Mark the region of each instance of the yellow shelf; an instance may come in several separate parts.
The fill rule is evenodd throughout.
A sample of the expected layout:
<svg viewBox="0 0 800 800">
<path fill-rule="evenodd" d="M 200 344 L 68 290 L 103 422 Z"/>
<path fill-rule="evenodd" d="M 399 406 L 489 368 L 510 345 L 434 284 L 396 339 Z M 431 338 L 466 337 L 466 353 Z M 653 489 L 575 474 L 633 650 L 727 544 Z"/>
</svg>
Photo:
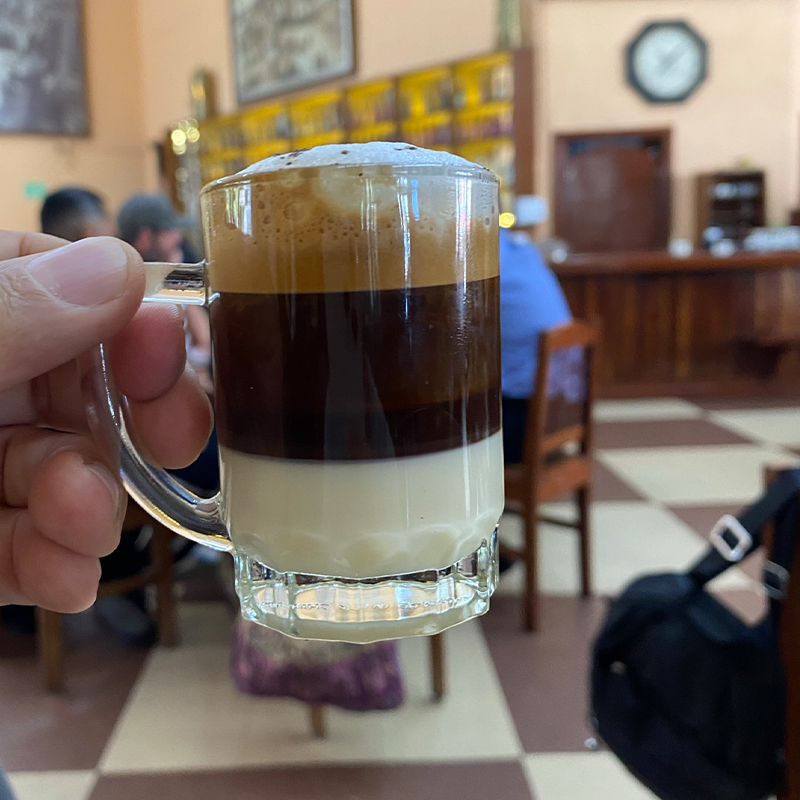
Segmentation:
<svg viewBox="0 0 800 800">
<path fill-rule="evenodd" d="M 395 125 L 396 100 L 395 95 L 395 82 L 387 79 L 374 82 L 350 89 L 346 93 L 346 104 L 349 111 L 349 119 L 351 127 L 351 138 L 355 141 L 368 141 L 373 139 L 377 136 L 369 131 L 372 127 Z"/>
<path fill-rule="evenodd" d="M 474 161 L 492 163 L 512 177 L 516 166 L 514 116 L 515 102 L 526 103 L 529 97 L 515 97 L 517 52 L 499 51 L 453 64 L 444 64 L 410 74 L 375 80 L 345 89 L 331 88 L 294 99 L 275 99 L 230 115 L 205 120 L 199 124 L 200 136 L 198 148 L 203 177 L 210 180 L 227 174 L 243 165 L 292 149 L 350 141 L 403 140 L 434 149 L 457 152 Z"/>
<path fill-rule="evenodd" d="M 234 114 L 229 115 L 217 116 L 202 121 L 198 123 L 198 127 L 202 134 L 211 134 L 229 127 L 238 127 L 241 123 L 241 116 Z"/>
<path fill-rule="evenodd" d="M 314 110 L 324 106 L 334 105 L 342 100 L 344 93 L 339 90 L 334 90 L 325 92 L 298 99 L 292 102 L 289 107 L 292 115 Z"/>
<path fill-rule="evenodd" d="M 344 131 L 342 126 L 341 103 L 344 96 L 342 91 L 336 90 L 295 101 L 289 107 L 293 143 L 294 149 L 341 142 L 344 138 Z"/>
<path fill-rule="evenodd" d="M 408 128 L 420 129 L 421 128 L 432 127 L 449 124 L 452 119 L 452 112 L 448 110 L 443 110 L 438 112 L 417 116 L 412 116 L 401 120 L 401 126 L 403 129 Z"/>
<path fill-rule="evenodd" d="M 458 152 L 464 154 L 468 152 L 472 153 L 476 152 L 479 153 L 489 151 L 504 146 L 514 147 L 515 143 L 513 138 L 509 137 L 499 137 L 470 141 L 463 141 L 458 144 Z"/>
<path fill-rule="evenodd" d="M 440 113 L 448 113 L 452 98 L 452 69 L 447 66 L 441 66 L 404 76 L 398 80 L 398 105 L 402 113 L 406 113 L 406 118 L 417 118 Z"/>
<path fill-rule="evenodd" d="M 289 152 L 292 148 L 290 140 L 286 139 L 276 139 L 271 141 L 249 147 L 245 151 L 244 155 L 248 165 L 255 163 L 276 154 Z"/>
<path fill-rule="evenodd" d="M 506 51 L 501 51 L 494 53 L 467 60 L 456 65 L 455 70 L 457 76 L 466 73 L 476 72 L 491 69 L 503 65 L 509 65 L 513 63 L 513 53 Z"/>
<path fill-rule="evenodd" d="M 246 112 L 242 118 L 242 131 L 245 144 L 251 147 L 284 139 L 288 128 L 289 121 L 287 105 L 280 103 L 271 103 L 252 111 Z M 282 137 L 279 127 L 285 128 Z"/>
<path fill-rule="evenodd" d="M 390 79 L 383 79 L 351 88 L 346 91 L 348 102 L 365 103 L 369 103 L 374 96 L 379 96 L 393 90 L 394 86 L 394 82 Z"/>
<path fill-rule="evenodd" d="M 235 149 L 216 150 L 212 153 L 207 153 L 201 154 L 200 159 L 201 163 L 209 163 L 229 161 L 244 157 L 243 156 L 244 150 L 240 148 Z"/>
<path fill-rule="evenodd" d="M 446 66 L 438 66 L 403 76 L 400 80 L 400 91 L 404 92 L 410 89 L 420 87 L 438 81 L 448 79 L 450 75 L 450 68 Z"/>
<path fill-rule="evenodd" d="M 468 109 L 491 105 L 496 102 L 511 102 L 514 93 L 513 54 L 509 52 L 501 52 L 481 57 L 457 64 L 454 69 L 454 103 L 460 109 Z"/>
<path fill-rule="evenodd" d="M 345 133 L 344 129 L 338 129 L 336 130 L 307 135 L 298 137 L 293 140 L 293 149 L 299 149 L 309 148 L 325 144 L 345 143 Z"/>
<path fill-rule="evenodd" d="M 390 121 L 379 122 L 368 125 L 359 126 L 351 129 L 350 133 L 350 137 L 353 142 L 362 142 L 391 140 L 397 133 L 398 127 L 395 121 L 389 120 Z"/>
<path fill-rule="evenodd" d="M 512 100 L 501 100 L 469 106 L 455 110 L 454 113 L 456 120 L 462 121 L 498 116 L 509 113 L 513 114 L 514 104 Z"/>
</svg>

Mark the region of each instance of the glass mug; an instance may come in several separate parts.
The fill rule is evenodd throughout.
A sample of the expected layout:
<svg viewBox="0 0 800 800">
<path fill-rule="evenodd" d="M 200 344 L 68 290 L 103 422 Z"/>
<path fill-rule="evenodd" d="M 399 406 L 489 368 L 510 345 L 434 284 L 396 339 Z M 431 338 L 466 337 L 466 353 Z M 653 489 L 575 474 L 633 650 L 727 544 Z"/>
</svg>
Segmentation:
<svg viewBox="0 0 800 800">
<path fill-rule="evenodd" d="M 201 206 L 207 261 L 197 265 L 149 264 L 146 300 L 206 305 L 210 310 L 221 491 L 209 501 L 195 496 L 139 454 L 105 368 L 101 371 L 114 422 L 95 423 L 104 436 L 121 436 L 121 471 L 130 495 L 162 523 L 185 537 L 234 554 L 237 591 L 244 617 L 296 637 L 359 642 L 435 633 L 486 611 L 497 578 L 497 525 L 504 504 L 500 387 L 498 229 L 498 185 L 493 173 L 455 156 L 393 143 L 326 146 L 272 158 L 202 189 Z"/>
</svg>

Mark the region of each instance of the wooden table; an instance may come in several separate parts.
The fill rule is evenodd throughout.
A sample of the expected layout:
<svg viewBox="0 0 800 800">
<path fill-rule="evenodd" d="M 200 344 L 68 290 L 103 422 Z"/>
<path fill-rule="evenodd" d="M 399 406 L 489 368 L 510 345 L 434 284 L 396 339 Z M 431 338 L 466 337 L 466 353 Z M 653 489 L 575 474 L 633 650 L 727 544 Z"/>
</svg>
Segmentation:
<svg viewBox="0 0 800 800">
<path fill-rule="evenodd" d="M 600 320 L 603 338 L 599 372 L 599 394 L 606 397 L 685 396 L 800 395 L 800 253 L 741 253 L 725 259 L 702 253 L 681 259 L 662 253 L 577 254 L 554 266 L 575 317 Z"/>
</svg>

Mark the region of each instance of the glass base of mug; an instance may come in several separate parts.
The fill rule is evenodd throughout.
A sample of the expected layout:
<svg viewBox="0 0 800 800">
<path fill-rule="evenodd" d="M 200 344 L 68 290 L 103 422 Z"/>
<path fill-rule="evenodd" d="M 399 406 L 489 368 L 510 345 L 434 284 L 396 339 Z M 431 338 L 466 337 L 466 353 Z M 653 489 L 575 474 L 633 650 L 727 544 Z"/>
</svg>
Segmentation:
<svg viewBox="0 0 800 800">
<path fill-rule="evenodd" d="M 435 634 L 486 612 L 497 581 L 498 571 L 497 529 L 489 540 L 484 542 L 478 550 L 448 568 L 401 575 L 367 579 L 349 579 L 276 571 L 243 554 L 236 554 L 236 586 L 244 618 L 297 638 L 364 643 L 404 637 Z"/>
</svg>

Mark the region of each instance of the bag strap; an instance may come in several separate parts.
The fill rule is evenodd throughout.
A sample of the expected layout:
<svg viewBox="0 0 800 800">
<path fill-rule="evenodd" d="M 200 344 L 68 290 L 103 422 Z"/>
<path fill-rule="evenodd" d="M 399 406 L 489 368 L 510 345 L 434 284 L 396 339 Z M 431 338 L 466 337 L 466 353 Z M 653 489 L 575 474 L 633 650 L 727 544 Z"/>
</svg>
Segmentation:
<svg viewBox="0 0 800 800">
<path fill-rule="evenodd" d="M 788 469 L 780 472 L 762 497 L 743 511 L 737 517 L 725 516 L 713 527 L 710 538 L 712 545 L 688 573 L 699 586 L 703 586 L 743 560 L 760 547 L 762 542 L 762 530 L 765 524 L 775 517 L 800 491 L 800 469 Z M 785 586 L 784 573 L 787 580 L 794 548 L 795 532 L 792 528 L 797 521 L 797 514 L 790 514 L 793 523 L 776 526 L 775 552 L 771 563 L 785 572 L 775 571 L 782 584 L 781 595 Z"/>
</svg>

